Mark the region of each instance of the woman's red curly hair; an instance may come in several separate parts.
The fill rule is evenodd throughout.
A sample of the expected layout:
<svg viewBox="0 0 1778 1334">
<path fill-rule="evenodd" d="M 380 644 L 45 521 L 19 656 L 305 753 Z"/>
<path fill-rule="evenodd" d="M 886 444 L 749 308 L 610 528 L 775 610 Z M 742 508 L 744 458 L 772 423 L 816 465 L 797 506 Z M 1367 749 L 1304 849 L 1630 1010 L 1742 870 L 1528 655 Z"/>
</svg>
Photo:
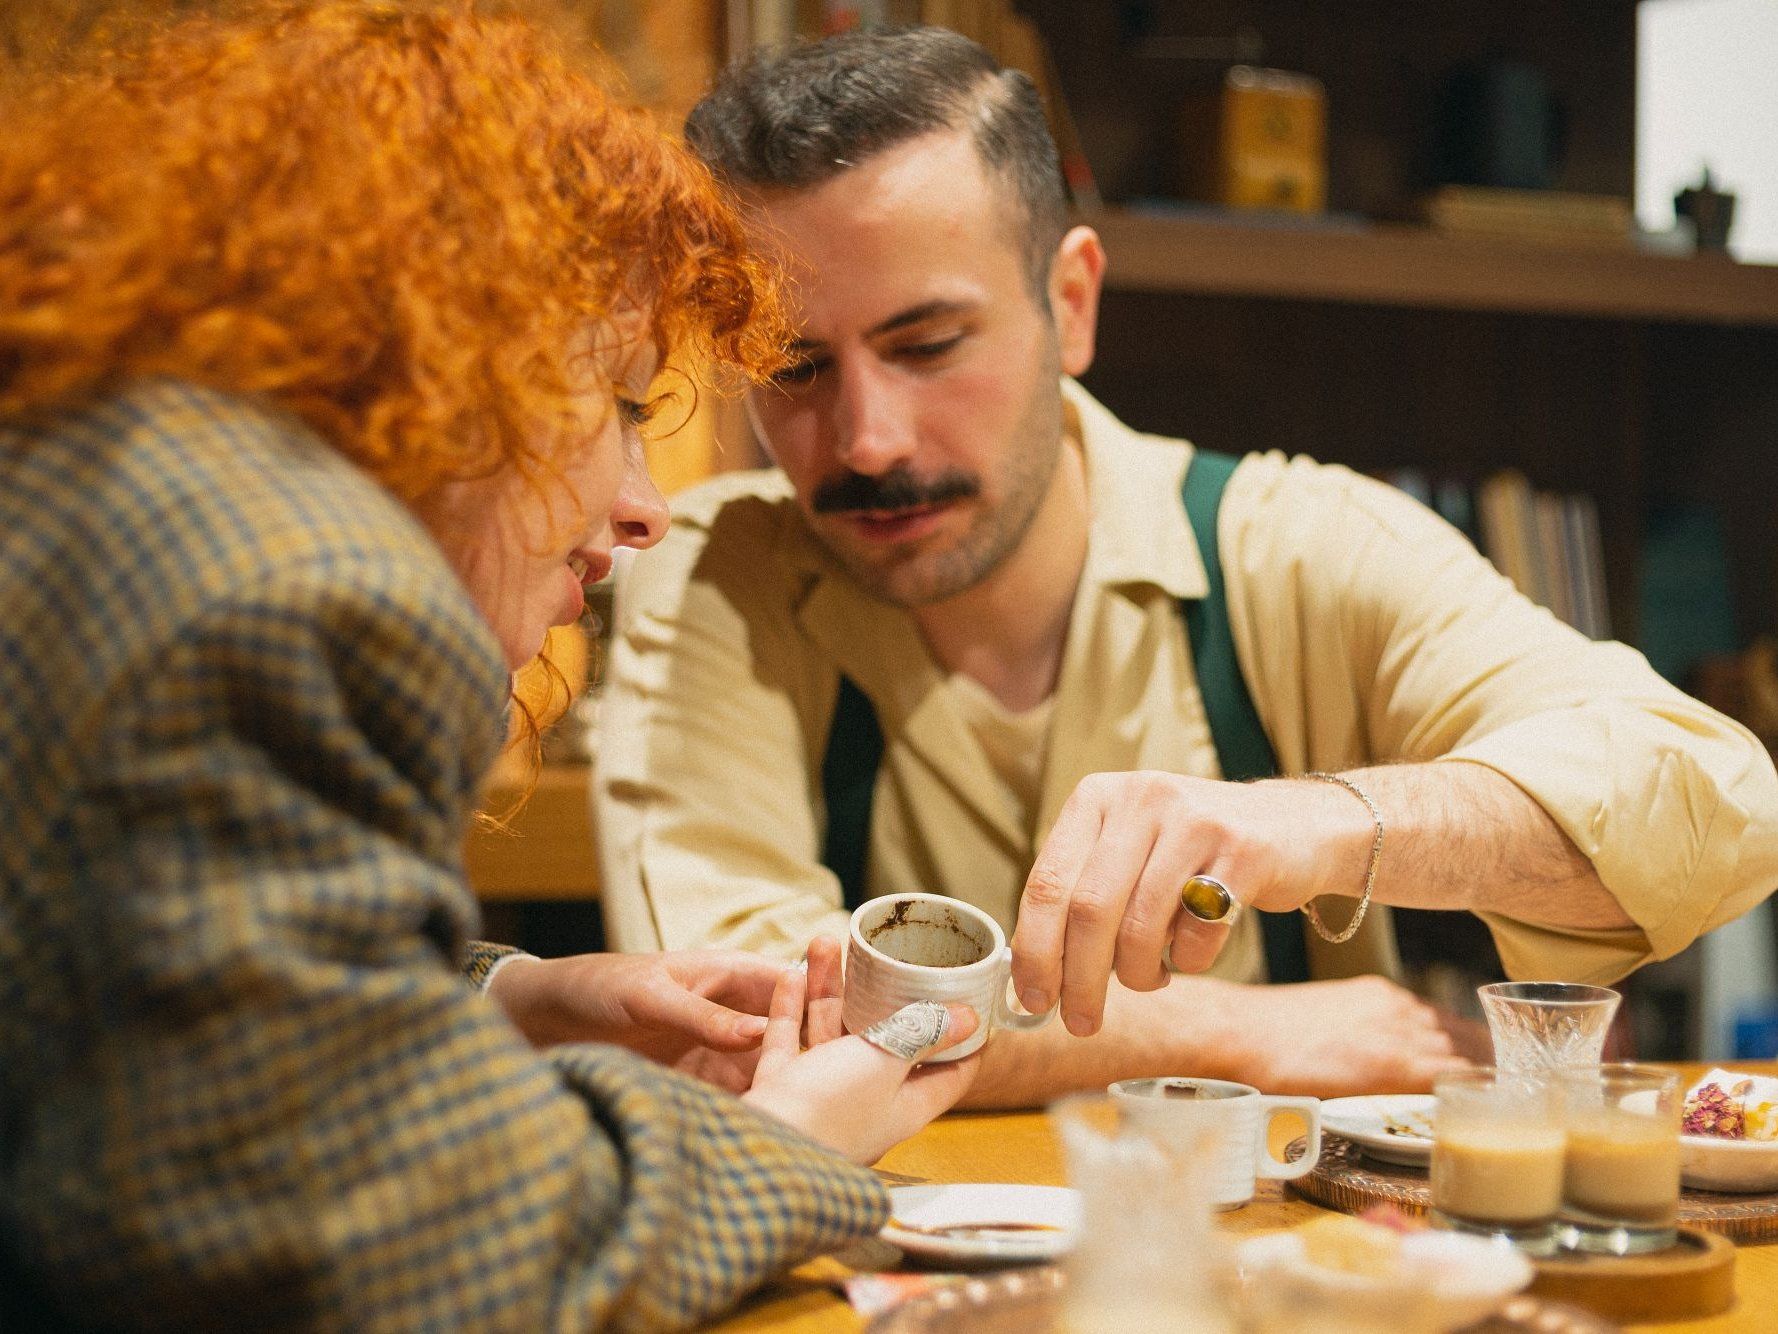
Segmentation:
<svg viewBox="0 0 1778 1334">
<path fill-rule="evenodd" d="M 0 416 L 36 415 L 95 395 L 124 378 L 169 376 L 265 398 L 301 418 L 395 493 L 413 499 L 446 479 L 485 474 L 509 462 L 533 476 L 577 422 L 574 352 L 593 323 L 630 304 L 650 311 L 656 347 L 696 362 L 727 362 L 756 377 L 777 364 L 784 338 L 776 278 L 746 251 L 739 219 L 705 169 L 637 112 L 614 105 L 600 90 L 591 53 L 577 50 L 566 26 L 472 0 L 286 0 L 178 22 L 67 77 L 33 79 L 0 112 Z"/>
</svg>

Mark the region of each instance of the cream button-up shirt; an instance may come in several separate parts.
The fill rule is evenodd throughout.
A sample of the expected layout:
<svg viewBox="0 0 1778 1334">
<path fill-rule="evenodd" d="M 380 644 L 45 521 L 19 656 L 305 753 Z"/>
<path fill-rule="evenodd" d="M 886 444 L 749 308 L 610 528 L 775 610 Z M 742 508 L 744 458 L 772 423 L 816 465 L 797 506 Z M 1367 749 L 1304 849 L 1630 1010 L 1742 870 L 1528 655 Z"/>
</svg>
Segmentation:
<svg viewBox="0 0 1778 1334">
<path fill-rule="evenodd" d="M 1066 404 L 1086 459 L 1091 533 L 1056 691 L 1035 819 L 1021 818 L 907 613 L 860 591 L 805 529 L 786 478 L 774 471 L 724 476 L 679 497 L 669 537 L 633 565 L 621 590 L 598 749 L 595 802 L 608 932 L 617 949 L 741 946 L 794 957 L 813 933 L 845 934 L 839 884 L 818 861 L 824 821 L 819 771 L 841 672 L 873 701 L 887 741 L 875 792 L 866 885 L 870 894 L 938 890 L 982 907 L 1010 930 L 1036 849 L 1079 779 L 1093 772 L 1147 769 L 1220 776 L 1178 603 L 1205 593 L 1205 572 L 1179 496 L 1191 445 L 1131 431 L 1076 385 L 1065 383 Z M 1450 526 L 1401 493 L 1342 468 L 1272 453 L 1247 457 L 1227 486 L 1218 522 L 1236 653 L 1283 772 L 1338 770 L 1388 761 L 1478 763 L 1497 769 L 1537 800 L 1573 839 L 1636 925 L 1620 930 L 1561 930 L 1487 916 L 1510 974 L 1607 982 L 1746 910 L 1778 884 L 1778 774 L 1752 734 L 1666 683 L 1629 647 L 1591 642 L 1521 596 Z M 1394 968 L 1386 913 L 1346 947 L 1311 940 L 1311 966 L 1320 977 Z M 1212 971 L 1244 981 L 1264 977 L 1258 929 L 1247 913 Z"/>
</svg>

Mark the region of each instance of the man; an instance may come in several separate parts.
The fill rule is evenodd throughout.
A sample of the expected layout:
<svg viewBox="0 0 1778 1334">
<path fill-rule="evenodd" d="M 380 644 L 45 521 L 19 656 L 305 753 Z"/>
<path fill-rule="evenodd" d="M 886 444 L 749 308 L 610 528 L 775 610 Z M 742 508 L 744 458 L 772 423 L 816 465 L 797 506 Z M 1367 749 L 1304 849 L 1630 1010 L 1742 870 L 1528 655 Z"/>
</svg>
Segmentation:
<svg viewBox="0 0 1778 1334">
<path fill-rule="evenodd" d="M 1239 984 L 1282 973 L 1298 907 L 1313 911 L 1307 962 L 1327 978 L 1389 969 L 1386 915 L 1369 904 L 1473 909 L 1489 923 L 1510 973 L 1610 981 L 1747 909 L 1778 881 L 1778 776 L 1753 737 L 1665 684 L 1628 648 L 1588 642 L 1521 598 L 1453 531 L 1401 495 L 1345 471 L 1273 454 L 1245 458 L 1195 521 L 1181 497 L 1217 474 L 1188 444 L 1134 434 L 1071 382 L 1090 365 L 1104 255 L 1091 229 L 1068 226 L 1054 152 L 1029 83 L 952 33 L 916 31 L 836 38 L 730 74 L 691 116 L 691 144 L 749 200 L 757 236 L 790 264 L 800 323 L 793 364 L 749 406 L 779 471 L 720 479 L 681 501 L 681 523 L 623 591 L 605 725 L 644 740 L 601 762 L 598 801 L 610 926 L 621 948 L 719 943 L 787 952 L 812 931 L 844 929 L 843 880 L 865 894 L 937 888 L 1016 923 L 1014 979 L 1028 1008 L 1059 1002 L 1063 1024 L 990 1043 L 974 1100 L 1017 1103 L 1111 1076 L 1187 1069 L 1314 1091 L 1425 1087 L 1454 1053 L 1433 1012 L 1378 978 L 1265 989 Z M 1232 638 L 1236 695 L 1249 696 L 1282 780 L 1219 781 L 1270 767 L 1236 763 L 1226 682 L 1209 691 L 1218 633 Z M 867 836 L 860 852 L 834 846 L 860 787 L 835 778 L 876 734 L 882 751 L 862 780 Z M 1208 922 L 1182 908 L 1182 888 L 1208 875 Z"/>
</svg>

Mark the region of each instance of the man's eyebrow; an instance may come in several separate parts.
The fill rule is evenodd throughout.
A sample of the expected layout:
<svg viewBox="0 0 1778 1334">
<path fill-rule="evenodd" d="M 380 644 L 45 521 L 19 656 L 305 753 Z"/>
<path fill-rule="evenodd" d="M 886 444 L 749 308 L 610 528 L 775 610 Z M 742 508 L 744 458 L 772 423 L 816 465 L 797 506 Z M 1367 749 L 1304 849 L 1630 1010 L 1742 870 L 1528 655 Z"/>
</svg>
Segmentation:
<svg viewBox="0 0 1778 1334">
<path fill-rule="evenodd" d="M 902 311 L 873 327 L 869 332 L 869 336 L 876 336 L 919 323 L 937 316 L 962 313 L 972 308 L 970 303 L 959 300 L 936 299 Z"/>
<path fill-rule="evenodd" d="M 868 330 L 865 337 L 877 337 L 939 316 L 964 313 L 974 308 L 972 303 L 959 300 L 936 299 L 901 311 Z M 789 341 L 787 351 L 793 355 L 807 355 L 826 346 L 821 340 L 798 338 Z"/>
</svg>

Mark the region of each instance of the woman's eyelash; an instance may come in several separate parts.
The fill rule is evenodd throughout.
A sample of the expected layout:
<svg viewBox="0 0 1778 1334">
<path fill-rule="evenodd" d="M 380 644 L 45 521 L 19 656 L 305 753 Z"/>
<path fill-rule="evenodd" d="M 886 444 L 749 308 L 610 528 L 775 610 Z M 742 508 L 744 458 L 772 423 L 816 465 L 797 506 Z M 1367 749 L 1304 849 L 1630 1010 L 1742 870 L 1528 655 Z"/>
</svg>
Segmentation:
<svg viewBox="0 0 1778 1334">
<path fill-rule="evenodd" d="M 643 402 L 620 395 L 616 397 L 616 403 L 620 414 L 629 425 L 639 428 L 648 424 L 656 414 L 659 404 L 655 401 Z"/>
</svg>

